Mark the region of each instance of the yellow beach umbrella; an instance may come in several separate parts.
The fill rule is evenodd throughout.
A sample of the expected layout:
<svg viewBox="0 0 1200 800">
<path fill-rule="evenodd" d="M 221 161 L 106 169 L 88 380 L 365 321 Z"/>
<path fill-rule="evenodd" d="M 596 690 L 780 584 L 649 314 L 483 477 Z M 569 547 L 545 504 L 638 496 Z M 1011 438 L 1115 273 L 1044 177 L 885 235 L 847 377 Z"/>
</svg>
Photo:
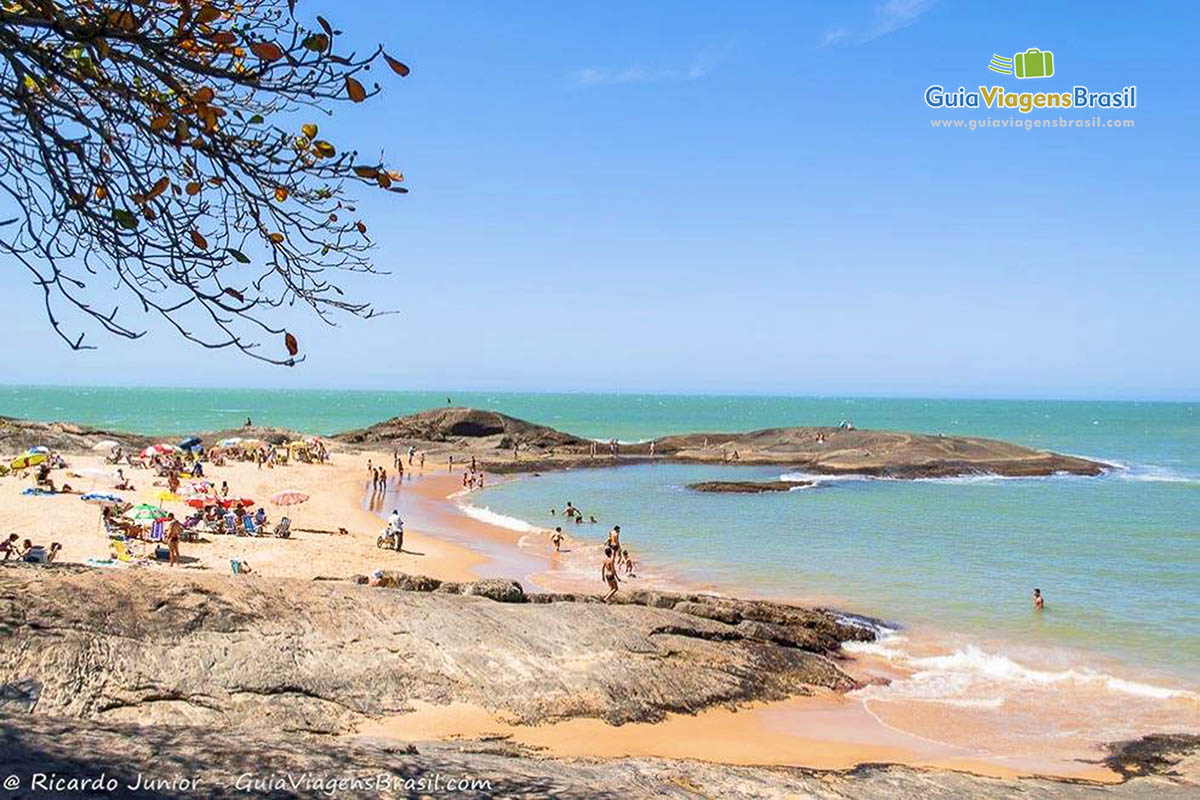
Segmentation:
<svg viewBox="0 0 1200 800">
<path fill-rule="evenodd" d="M 10 464 L 10 468 L 15 470 L 24 469 L 40 464 L 48 459 L 48 455 L 43 452 L 31 452 L 17 457 L 12 460 Z"/>
</svg>

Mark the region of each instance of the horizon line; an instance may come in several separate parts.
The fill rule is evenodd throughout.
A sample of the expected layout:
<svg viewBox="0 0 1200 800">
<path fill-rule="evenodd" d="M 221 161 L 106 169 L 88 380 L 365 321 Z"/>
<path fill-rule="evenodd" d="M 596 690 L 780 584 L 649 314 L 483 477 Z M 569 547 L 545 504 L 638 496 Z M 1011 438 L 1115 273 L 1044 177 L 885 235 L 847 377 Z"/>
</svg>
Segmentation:
<svg viewBox="0 0 1200 800">
<path fill-rule="evenodd" d="M 466 387 L 444 388 L 399 388 L 324 386 L 288 387 L 276 386 L 261 386 L 53 383 L 0 383 L 0 389 L 93 389 L 116 390 L 274 392 L 314 392 L 420 394 L 446 394 L 451 400 L 454 393 L 518 395 L 588 395 L 613 397 L 632 396 L 659 397 L 717 397 L 774 399 L 960 401 L 982 402 L 997 401 L 1019 402 L 1131 403 L 1186 404 L 1200 402 L 1200 398 L 1189 397 L 1139 396 L 1064 396 L 981 394 L 977 395 L 929 394 L 885 394 L 870 392 L 841 392 L 825 393 L 783 392 L 776 390 L 638 390 L 470 388 Z"/>
</svg>

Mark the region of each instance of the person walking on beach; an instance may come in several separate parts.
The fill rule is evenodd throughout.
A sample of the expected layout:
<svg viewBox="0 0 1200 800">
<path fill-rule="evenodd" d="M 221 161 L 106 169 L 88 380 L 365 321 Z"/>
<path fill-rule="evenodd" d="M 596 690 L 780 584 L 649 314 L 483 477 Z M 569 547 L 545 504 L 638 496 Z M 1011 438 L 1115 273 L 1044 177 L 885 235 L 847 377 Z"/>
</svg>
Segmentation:
<svg viewBox="0 0 1200 800">
<path fill-rule="evenodd" d="M 415 446 L 411 445 L 408 448 L 408 463 L 411 467 L 413 460 L 415 453 Z"/>
<path fill-rule="evenodd" d="M 381 491 L 386 491 L 387 487 L 387 475 L 385 467 L 380 466 L 379 471 L 379 483 Z"/>
<path fill-rule="evenodd" d="M 620 525 L 614 525 L 608 536 L 608 547 L 613 549 L 615 553 L 621 553 L 620 538 Z"/>
<path fill-rule="evenodd" d="M 451 454 L 448 458 L 448 472 L 453 472 L 454 466 L 454 458 Z"/>
<path fill-rule="evenodd" d="M 556 553 L 561 552 L 561 545 L 564 538 L 561 527 L 556 527 L 553 534 L 551 537 L 551 542 L 554 546 Z"/>
<path fill-rule="evenodd" d="M 420 468 L 423 470 L 425 465 L 425 453 L 423 450 L 420 454 L 419 463 Z"/>
<path fill-rule="evenodd" d="M 619 579 L 617 575 L 617 570 L 614 561 L 615 558 L 614 551 L 611 547 L 606 547 L 605 551 L 605 560 L 602 566 L 602 578 L 609 587 L 609 593 L 603 598 L 606 604 L 610 603 L 617 593 L 619 588 Z"/>
<path fill-rule="evenodd" d="M 1032 603 L 1035 610 L 1040 611 L 1044 609 L 1044 598 L 1042 595 L 1040 588 L 1035 588 L 1033 591 Z"/>
</svg>

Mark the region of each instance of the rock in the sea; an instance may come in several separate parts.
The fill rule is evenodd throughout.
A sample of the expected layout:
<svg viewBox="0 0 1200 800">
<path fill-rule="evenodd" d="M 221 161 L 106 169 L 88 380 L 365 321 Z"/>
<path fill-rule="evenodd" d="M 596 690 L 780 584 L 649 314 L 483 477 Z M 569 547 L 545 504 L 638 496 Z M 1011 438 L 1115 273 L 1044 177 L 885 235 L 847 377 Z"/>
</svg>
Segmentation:
<svg viewBox="0 0 1200 800">
<path fill-rule="evenodd" d="M 711 493 L 751 493 L 784 492 L 814 486 L 812 481 L 706 481 L 689 484 L 688 488 L 698 492 Z"/>
</svg>

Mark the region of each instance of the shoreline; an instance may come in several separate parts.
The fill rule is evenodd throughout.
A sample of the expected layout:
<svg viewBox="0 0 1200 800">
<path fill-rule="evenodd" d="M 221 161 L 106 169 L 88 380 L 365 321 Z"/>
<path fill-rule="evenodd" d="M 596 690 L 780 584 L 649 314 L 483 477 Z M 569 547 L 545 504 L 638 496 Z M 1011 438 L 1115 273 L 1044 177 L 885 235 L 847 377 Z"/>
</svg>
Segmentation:
<svg viewBox="0 0 1200 800">
<path fill-rule="evenodd" d="M 445 709 L 425 708 L 360 730 L 361 736 L 382 736 L 413 741 L 412 730 L 450 739 L 497 735 L 557 756 L 593 755 L 683 757 L 723 763 L 764 764 L 822 769 L 844 769 L 882 759 L 919 768 L 949 769 L 1002 778 L 1038 776 L 1103 783 L 1120 780 L 1110 769 L 1097 765 L 1103 758 L 1103 741 L 1080 738 L 1046 747 L 1045 753 L 990 752 L 968 745 L 975 736 L 988 736 L 988 724 L 973 720 L 984 712 L 946 706 L 937 720 L 921 704 L 871 697 L 872 683 L 909 677 L 913 673 L 892 661 L 886 641 L 849 648 L 850 661 L 840 665 L 869 686 L 864 694 L 755 703 L 724 716 L 711 710 L 694 717 L 670 717 L 662 722 L 615 728 L 598 721 L 571 720 L 531 729 L 511 723 L 480 708 L 461 708 L 458 716 Z M 468 515 L 461 507 L 474 493 L 462 490 L 454 475 L 434 476 L 411 486 L 434 505 L 428 522 L 455 542 L 474 539 L 480 552 L 499 560 L 495 565 L 481 564 L 473 568 L 478 577 L 518 576 L 522 583 L 545 591 L 599 593 L 597 586 L 564 569 L 547 544 L 549 529 L 521 519 L 528 531 L 518 531 Z M 837 609 L 853 603 L 849 598 L 814 598 L 797 593 L 769 594 L 713 583 L 702 585 L 660 573 L 639 580 L 635 588 L 757 598 Z M 903 628 L 906 634 L 918 633 L 917 652 L 945 643 L 932 631 L 916 625 Z M 729 761 L 744 741 L 774 743 L 769 746 L 757 745 L 744 761 Z M 570 550 L 598 550 L 600 546 L 568 535 Z M 1109 678 L 1131 687 L 1158 688 L 1122 678 Z M 700 716 L 724 733 L 716 734 L 701 727 Z M 690 741 L 692 747 L 664 746 L 663 742 Z M 938 730 L 956 730 L 956 734 L 935 739 Z M 827 734 L 796 735 L 795 728 Z M 779 727 L 782 719 L 790 720 L 793 730 Z M 525 564 L 525 572 L 512 572 L 515 564 Z"/>
</svg>

